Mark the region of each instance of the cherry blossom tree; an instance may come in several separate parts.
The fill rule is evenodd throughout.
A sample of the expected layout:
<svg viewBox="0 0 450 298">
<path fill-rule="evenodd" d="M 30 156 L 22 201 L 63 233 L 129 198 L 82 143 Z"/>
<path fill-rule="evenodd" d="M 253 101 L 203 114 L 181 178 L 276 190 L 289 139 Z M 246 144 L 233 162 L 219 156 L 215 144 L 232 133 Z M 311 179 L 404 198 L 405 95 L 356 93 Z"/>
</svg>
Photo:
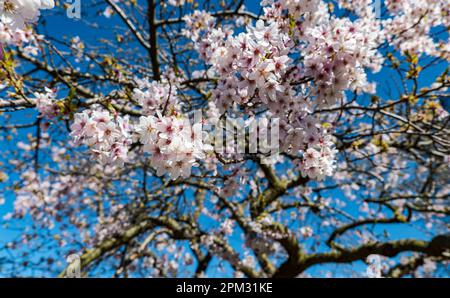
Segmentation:
<svg viewBox="0 0 450 298">
<path fill-rule="evenodd" d="M 0 2 L 0 199 L 3 230 L 15 236 L 0 242 L 0 274 L 8 276 L 66 276 L 67 256 L 77 254 L 83 276 L 146 277 L 242 277 L 364 276 L 367 257 L 380 255 L 383 277 L 447 276 L 450 256 L 449 213 L 450 170 L 449 106 L 450 14 L 447 0 L 385 0 L 377 7 L 372 0 L 273 0 L 253 1 L 133 0 L 83 1 L 80 21 L 68 20 L 63 1 L 43 0 L 4 0 Z M 75 31 L 57 31 L 61 23 Z"/>
</svg>

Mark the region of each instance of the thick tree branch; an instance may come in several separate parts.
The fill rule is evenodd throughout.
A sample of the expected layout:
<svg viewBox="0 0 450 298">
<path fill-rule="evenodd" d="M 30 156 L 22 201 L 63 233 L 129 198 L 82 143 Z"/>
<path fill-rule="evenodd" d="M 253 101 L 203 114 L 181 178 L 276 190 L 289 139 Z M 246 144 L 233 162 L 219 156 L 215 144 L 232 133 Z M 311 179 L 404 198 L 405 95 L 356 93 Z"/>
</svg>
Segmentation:
<svg viewBox="0 0 450 298">
<path fill-rule="evenodd" d="M 308 255 L 297 253 L 297 258 L 288 259 L 285 263 L 282 264 L 274 275 L 274 277 L 294 277 L 298 275 L 308 268 L 314 265 L 328 263 L 348 263 L 359 260 L 363 260 L 368 256 L 372 254 L 376 254 L 389 257 L 393 257 L 400 253 L 409 251 L 414 252 L 419 252 L 431 256 L 439 256 L 450 249 L 450 234 L 445 235 L 441 235 L 434 237 L 430 242 L 419 240 L 408 239 L 381 243 L 370 243 L 351 249 Z"/>
</svg>

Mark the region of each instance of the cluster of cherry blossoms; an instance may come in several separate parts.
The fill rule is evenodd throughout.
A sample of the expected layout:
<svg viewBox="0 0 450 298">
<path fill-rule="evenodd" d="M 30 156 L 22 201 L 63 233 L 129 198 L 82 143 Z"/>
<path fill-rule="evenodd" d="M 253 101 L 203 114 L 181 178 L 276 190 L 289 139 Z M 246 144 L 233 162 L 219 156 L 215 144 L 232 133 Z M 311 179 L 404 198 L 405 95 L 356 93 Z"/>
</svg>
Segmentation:
<svg viewBox="0 0 450 298">
<path fill-rule="evenodd" d="M 196 163 L 197 160 L 205 158 L 205 151 L 211 149 L 203 143 L 202 123 L 196 123 L 192 126 L 187 119 L 175 116 L 162 116 L 159 112 L 157 117 L 153 116 L 141 116 L 139 125 L 136 125 L 136 132 L 138 133 L 140 141 L 143 145 L 143 151 L 151 154 L 151 166 L 157 170 L 157 175 L 161 176 L 168 173 L 171 179 L 176 179 L 180 176 L 186 178 L 190 176 L 192 168 Z"/>
<path fill-rule="evenodd" d="M 376 2 L 372 0 L 338 0 L 337 2 L 340 8 L 343 8 L 350 11 L 353 11 L 357 16 L 362 17 L 368 17 L 373 18 L 374 16 L 378 18 L 379 16 L 380 18 L 381 11 L 381 7 L 380 2 Z M 378 5 L 378 8 L 373 6 Z"/>
<path fill-rule="evenodd" d="M 75 140 L 75 144 L 83 144 L 88 146 L 94 154 L 94 158 L 98 158 L 100 162 L 109 164 L 122 163 L 128 160 L 127 154 L 131 143 L 138 140 L 143 146 L 143 151 L 150 154 L 150 164 L 160 176 L 168 174 L 172 180 L 181 177 L 188 177 L 197 160 L 205 158 L 205 150 L 210 150 L 210 146 L 203 144 L 203 138 L 202 123 L 191 124 L 187 118 L 183 118 L 178 111 L 176 92 L 176 79 L 169 80 L 165 78 L 160 82 L 143 79 L 135 79 L 136 85 L 130 98 L 141 107 L 143 116 L 139 119 L 139 123 L 130 123 L 127 117 L 123 118 L 118 115 L 112 116 L 109 112 L 100 110 L 88 110 L 75 114 L 74 122 L 71 127 L 71 135 Z M 46 96 L 39 96 L 39 102 L 43 102 L 38 108 L 42 114 L 50 114 L 48 102 L 43 100 Z M 162 114 L 169 114 L 163 117 Z"/>
<path fill-rule="evenodd" d="M 30 28 L 27 28 L 27 25 L 36 21 L 40 14 L 40 10 L 45 9 L 50 9 L 54 7 L 54 0 L 4 0 L 0 2 L 0 46 L 4 44 L 11 45 L 21 45 L 31 43 L 36 44 L 36 37 Z M 32 53 L 36 52 L 36 48 L 30 46 L 25 48 L 25 50 Z"/>
<path fill-rule="evenodd" d="M 129 213 L 123 204 L 113 204 L 108 211 L 109 214 L 100 222 L 99 222 L 93 227 L 94 232 L 91 236 L 86 238 L 92 246 L 103 241 L 108 238 L 110 234 L 118 233 L 123 230 L 130 225 L 131 217 Z"/>
<path fill-rule="evenodd" d="M 442 39 L 442 34 L 439 38 L 436 32 L 448 27 L 450 23 L 450 9 L 447 0 L 387 0 L 378 2 L 377 13 L 376 17 L 381 19 L 374 22 L 382 24 L 382 33 L 390 44 L 403 53 L 407 52 L 417 54 L 424 54 L 445 59 L 450 59 L 450 45 L 447 34 L 446 40 Z M 364 20 L 369 20 L 374 21 L 374 3 L 370 0 L 338 0 L 340 7 L 353 11 Z"/>
<path fill-rule="evenodd" d="M 158 110 L 170 110 L 170 108 L 174 107 L 175 102 L 176 90 L 169 81 L 161 82 L 145 80 L 137 80 L 138 87 L 133 90 L 132 99 L 138 102 L 142 109 L 143 114 L 148 115 L 152 115 Z"/>
<path fill-rule="evenodd" d="M 196 42 L 200 42 L 200 38 L 203 34 L 208 32 L 213 29 L 215 22 L 215 18 L 211 16 L 208 12 L 199 10 L 195 10 L 192 14 L 183 16 L 183 19 L 186 25 L 186 28 L 182 28 L 182 34 Z M 196 46 L 200 46 L 197 43 Z"/>
<path fill-rule="evenodd" d="M 34 101 L 36 105 L 36 107 L 39 112 L 41 116 L 51 119 L 57 116 L 59 112 L 59 108 L 56 101 L 56 94 L 55 90 L 45 88 L 45 93 L 34 93 L 34 97 L 35 95 Z"/>
<path fill-rule="evenodd" d="M 305 54 L 305 75 L 313 79 L 314 85 L 312 91 L 316 98 L 317 105 L 327 107 L 335 104 L 338 100 L 342 100 L 344 95 L 343 91 L 350 90 L 367 92 L 371 93 L 375 93 L 375 86 L 367 82 L 365 68 L 369 67 L 376 71 L 381 68 L 382 59 L 379 53 L 375 49 L 378 44 L 378 35 L 370 32 L 370 26 L 361 26 L 358 21 L 352 22 L 347 19 L 338 19 L 332 18 L 329 22 L 307 30 L 307 35 L 308 44 L 304 50 Z"/>
<path fill-rule="evenodd" d="M 333 142 L 330 141 L 330 138 L 327 134 L 318 144 L 318 145 L 312 148 L 308 148 L 303 155 L 303 159 L 299 163 L 299 168 L 303 176 L 307 176 L 314 179 L 321 180 L 327 176 L 331 176 L 335 167 L 335 159 L 337 151 L 336 149 L 333 149 Z"/>
<path fill-rule="evenodd" d="M 194 46 L 200 56 L 210 67 L 204 72 L 195 74 L 196 78 L 206 75 L 217 78 L 217 86 L 211 91 L 212 99 L 208 104 L 207 121 L 216 125 L 219 118 L 229 111 L 241 113 L 251 117 L 262 112 L 267 119 L 279 119 L 279 142 L 281 151 L 297 158 L 298 167 L 304 176 L 320 180 L 333 173 L 337 153 L 331 135 L 332 128 L 317 111 L 345 101 L 345 91 L 374 93 L 376 86 L 367 81 L 367 71 L 378 72 L 381 68 L 384 59 L 377 50 L 386 40 L 402 50 L 414 50 L 432 55 L 437 46 L 429 35 L 431 28 L 441 25 L 448 26 L 448 19 L 438 17 L 449 13 L 443 1 L 386 1 L 387 9 L 396 17 L 380 21 L 372 2 L 368 0 L 338 0 L 339 6 L 353 11 L 359 17 L 354 19 L 334 16 L 328 4 L 321 0 L 266 0 L 261 3 L 264 8 L 263 18 L 234 34 L 231 25 L 215 26 L 216 18 L 207 12 L 196 10 L 191 14 L 183 17 L 186 27 L 181 32 L 194 42 Z M 151 164 L 159 175 L 168 174 L 172 179 L 189 176 L 198 159 L 203 159 L 208 148 L 202 141 L 202 125 L 196 124 L 193 128 L 179 112 L 176 89 L 169 80 L 160 81 L 136 80 L 136 86 L 130 98 L 143 109 L 139 124 L 130 125 L 127 119 L 97 111 L 84 112 L 76 116 L 72 134 L 78 142 L 86 144 L 104 161 L 125 161 L 132 132 L 137 134 L 145 152 L 151 154 Z M 54 106 L 42 96 L 38 96 L 38 108 L 43 115 L 54 116 Z M 427 22 L 420 22 L 420 26 L 413 26 L 426 11 Z M 408 31 L 405 42 L 395 36 Z M 185 1 L 169 1 L 170 5 L 181 6 Z M 423 49 L 414 43 L 419 38 Z M 245 23 L 237 22 L 239 28 Z"/>
<path fill-rule="evenodd" d="M 5 219 L 13 217 L 16 218 L 21 218 L 29 214 L 43 226 L 51 228 L 55 226 L 55 218 L 58 218 L 58 213 L 60 210 L 61 198 L 68 196 L 75 198 L 79 198 L 83 190 L 86 185 L 80 184 L 78 178 L 74 176 L 62 176 L 55 180 L 49 178 L 41 179 L 33 168 L 24 172 L 20 177 L 23 187 L 17 192 L 17 196 L 14 202 L 14 211 L 5 215 Z"/>
<path fill-rule="evenodd" d="M 264 21 L 259 20 L 254 27 L 249 25 L 247 33 L 240 33 L 237 37 L 232 36 L 232 31 L 219 29 L 208 30 L 198 43 L 197 48 L 200 54 L 213 68 L 220 76 L 218 87 L 213 92 L 216 105 L 222 113 L 235 103 L 242 105 L 250 103 L 254 104 L 261 102 L 266 104 L 270 101 L 276 101 L 278 93 L 283 93 L 287 88 L 285 78 L 290 59 L 287 55 L 289 51 L 289 39 L 287 35 L 280 32 L 275 22 L 266 27 Z"/>
<path fill-rule="evenodd" d="M 185 0 L 168 0 L 168 4 L 176 7 L 183 6 L 185 4 Z"/>
<path fill-rule="evenodd" d="M 131 134 L 131 128 L 128 116 L 122 117 L 118 115 L 113 115 L 109 112 L 104 110 L 86 110 L 82 112 L 75 114 L 74 121 L 71 127 L 71 135 L 77 145 L 82 144 L 88 146 L 96 158 L 102 163 L 121 164 L 127 160 L 128 148 L 132 141 Z"/>
<path fill-rule="evenodd" d="M 450 7 L 447 0 L 386 0 L 385 4 L 388 10 L 393 16 L 393 17 L 383 21 L 384 26 L 389 43 L 401 51 L 419 54 L 424 54 L 450 60 L 450 44 L 447 34 L 447 40 L 436 40 L 432 33 L 432 29 L 439 28 L 448 28 L 450 25 Z"/>
<path fill-rule="evenodd" d="M 204 134 L 201 123 L 190 124 L 189 120 L 178 115 L 162 116 L 160 112 L 156 110 L 157 116 L 142 116 L 136 125 L 130 124 L 128 117 L 113 116 L 109 112 L 102 110 L 86 110 L 81 113 L 77 113 L 71 128 L 71 135 L 74 139 L 76 145 L 83 144 L 89 147 L 95 158 L 104 164 L 121 164 L 128 160 L 128 151 L 133 139 L 134 132 L 143 146 L 143 151 L 150 154 L 150 164 L 157 172 L 159 176 L 168 174 L 171 179 L 176 179 L 180 176 L 186 178 L 190 176 L 192 168 L 198 160 L 204 159 L 211 146 L 203 142 Z"/>
<path fill-rule="evenodd" d="M 17 29 L 15 28 L 23 29 L 27 23 L 36 21 L 40 14 L 40 9 L 50 9 L 54 7 L 54 0 L 3 0 L 0 4 L 0 21 L 7 26 L 12 29 Z"/>
<path fill-rule="evenodd" d="M 2 50 L 2 45 L 14 45 L 21 46 L 19 45 L 29 44 L 23 49 L 25 53 L 35 55 L 37 52 L 37 48 L 33 45 L 37 44 L 37 40 L 40 36 L 36 36 L 30 28 L 26 29 L 16 29 L 12 30 L 0 21 L 0 53 Z"/>
</svg>

